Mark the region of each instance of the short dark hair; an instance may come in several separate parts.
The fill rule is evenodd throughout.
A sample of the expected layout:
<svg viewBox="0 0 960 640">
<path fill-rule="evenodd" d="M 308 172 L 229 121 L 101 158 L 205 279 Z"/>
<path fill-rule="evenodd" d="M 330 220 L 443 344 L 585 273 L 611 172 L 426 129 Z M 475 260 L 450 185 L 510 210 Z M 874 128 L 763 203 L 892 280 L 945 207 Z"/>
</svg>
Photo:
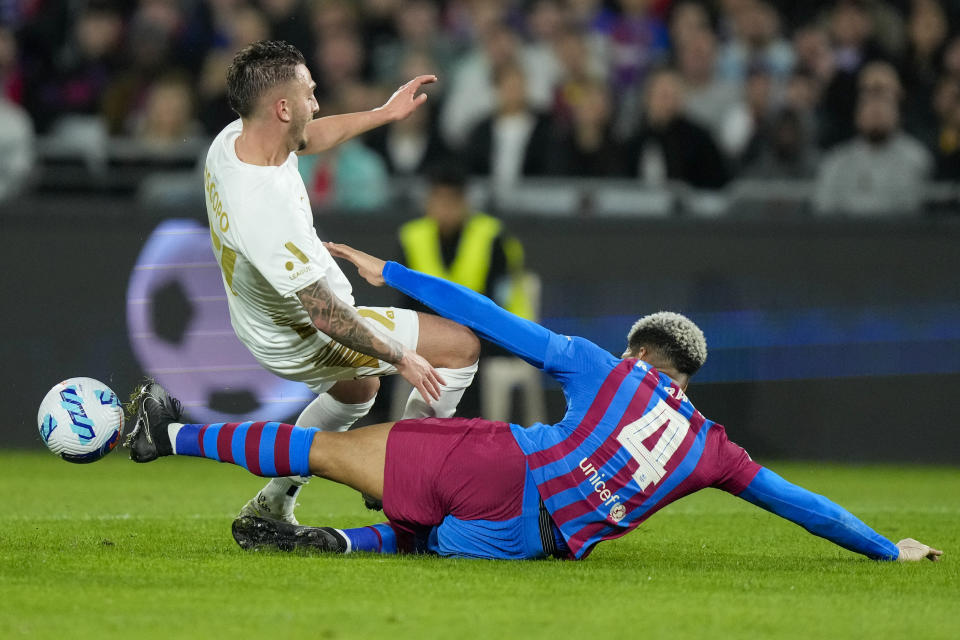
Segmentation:
<svg viewBox="0 0 960 640">
<path fill-rule="evenodd" d="M 635 354 L 641 347 L 645 347 L 670 363 L 681 373 L 691 376 L 697 372 L 707 359 L 707 348 L 705 338 L 699 327 L 686 317 L 678 313 L 661 311 L 641 318 L 634 324 L 628 335 L 628 350 Z"/>
<path fill-rule="evenodd" d="M 455 159 L 446 157 L 442 163 L 437 163 L 429 167 L 426 173 L 430 187 L 447 187 L 455 189 L 459 191 L 465 191 L 468 183 L 468 173 L 464 167 Z"/>
<path fill-rule="evenodd" d="M 248 118 L 253 114 L 258 102 L 265 93 L 276 86 L 289 81 L 295 77 L 295 70 L 298 65 L 305 64 L 305 57 L 295 46 L 283 41 L 259 41 L 245 47 L 237 53 L 227 71 L 227 99 L 230 107 L 243 118 Z"/>
</svg>

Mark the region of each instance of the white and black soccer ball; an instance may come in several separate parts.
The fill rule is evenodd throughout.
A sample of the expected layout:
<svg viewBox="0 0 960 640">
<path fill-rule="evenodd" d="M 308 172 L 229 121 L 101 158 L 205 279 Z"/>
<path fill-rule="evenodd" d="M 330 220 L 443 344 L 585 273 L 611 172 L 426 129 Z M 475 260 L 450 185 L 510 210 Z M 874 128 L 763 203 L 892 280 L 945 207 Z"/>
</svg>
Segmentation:
<svg viewBox="0 0 960 640">
<path fill-rule="evenodd" d="M 119 440 L 124 421 L 124 413 L 117 396 L 107 385 L 94 379 L 85 377 L 74 377 L 63 381 L 53 387 L 46 395 L 41 403 L 38 415 L 38 425 L 41 438 L 52 452 L 67 461 L 77 463 L 89 463 L 98 460 L 114 449 Z"/>
</svg>

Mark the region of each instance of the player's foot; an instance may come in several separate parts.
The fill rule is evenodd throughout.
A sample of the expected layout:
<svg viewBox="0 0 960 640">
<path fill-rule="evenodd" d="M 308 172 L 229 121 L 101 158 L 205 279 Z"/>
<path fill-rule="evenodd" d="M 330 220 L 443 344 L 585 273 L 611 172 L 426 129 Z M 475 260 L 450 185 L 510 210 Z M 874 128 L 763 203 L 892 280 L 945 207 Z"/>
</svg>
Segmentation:
<svg viewBox="0 0 960 640">
<path fill-rule="evenodd" d="M 287 499 L 287 496 L 283 496 L 279 499 L 271 499 L 262 489 L 255 497 L 247 502 L 239 513 L 238 518 L 249 517 L 279 521 L 292 525 L 298 525 L 299 523 L 293 512 L 296 505 L 295 499 Z"/>
<path fill-rule="evenodd" d="M 161 385 L 152 381 L 147 381 L 134 394 L 128 406 L 132 419 L 127 422 L 131 425 L 130 431 L 125 435 L 124 444 L 130 451 L 130 458 L 136 462 L 150 462 L 161 456 L 172 455 L 172 450 L 167 429 L 168 424 L 180 421 L 182 413 L 181 403 L 175 398 L 169 395 Z"/>
<path fill-rule="evenodd" d="M 275 550 L 286 551 L 303 550 L 336 553 L 345 553 L 347 548 L 346 540 L 332 528 L 320 527 L 298 526 L 272 519 L 267 519 L 248 516 L 241 516 L 232 523 L 232 534 L 239 546 L 246 550 Z"/>
</svg>

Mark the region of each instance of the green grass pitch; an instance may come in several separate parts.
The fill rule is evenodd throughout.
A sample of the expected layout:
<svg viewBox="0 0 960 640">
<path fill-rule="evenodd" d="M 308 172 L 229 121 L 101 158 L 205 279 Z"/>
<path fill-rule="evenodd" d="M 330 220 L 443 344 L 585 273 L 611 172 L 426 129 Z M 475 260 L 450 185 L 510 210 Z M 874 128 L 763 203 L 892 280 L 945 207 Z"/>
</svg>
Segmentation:
<svg viewBox="0 0 960 640">
<path fill-rule="evenodd" d="M 0 452 L 0 638 L 387 638 L 726 638 L 960 638 L 960 473 L 954 469 L 886 466 L 852 467 L 805 464 L 772 464 L 784 476 L 835 499 L 892 539 L 911 536 L 946 550 L 942 563 L 875 563 L 838 548 L 720 491 L 705 491 L 670 506 L 627 537 L 600 546 L 587 561 L 500 562 L 364 555 L 341 557 L 241 552 L 229 536 L 231 517 L 263 482 L 238 468 L 197 459 L 167 460 L 135 466 L 120 451 L 93 465 L 73 466 L 44 453 Z M 308 523 L 355 526 L 377 521 L 351 490 L 316 479 L 303 490 L 298 517 Z"/>
</svg>

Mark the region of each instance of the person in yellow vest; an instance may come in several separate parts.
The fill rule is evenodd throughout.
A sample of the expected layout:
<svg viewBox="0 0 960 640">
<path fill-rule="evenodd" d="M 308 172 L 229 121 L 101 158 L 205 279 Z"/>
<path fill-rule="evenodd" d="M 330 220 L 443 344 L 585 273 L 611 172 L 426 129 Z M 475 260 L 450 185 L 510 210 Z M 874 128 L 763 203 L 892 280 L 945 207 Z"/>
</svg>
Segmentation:
<svg viewBox="0 0 960 640">
<path fill-rule="evenodd" d="M 533 310 L 523 286 L 524 258 L 522 245 L 516 238 L 506 233 L 501 221 L 490 215 L 472 210 L 468 203 L 466 189 L 466 173 L 456 166 L 446 165 L 431 171 L 424 215 L 401 226 L 399 232 L 403 264 L 415 270 L 455 282 L 487 296 L 512 313 L 533 320 Z M 420 307 L 420 302 L 410 300 L 410 304 Z"/>
<path fill-rule="evenodd" d="M 455 282 L 489 297 L 502 307 L 526 319 L 535 320 L 532 306 L 524 285 L 524 256 L 522 244 L 506 231 L 502 222 L 495 217 L 470 209 L 467 196 L 467 173 L 456 164 L 444 164 L 429 172 L 429 186 L 426 196 L 424 215 L 399 227 L 399 238 L 402 257 L 398 261 L 412 269 Z M 479 394 L 481 390 L 477 388 L 462 399 L 458 411 L 459 415 L 479 415 Z M 481 356 L 508 355 L 494 345 L 484 342 Z M 404 298 L 407 308 L 427 310 L 420 302 L 410 298 Z"/>
</svg>

